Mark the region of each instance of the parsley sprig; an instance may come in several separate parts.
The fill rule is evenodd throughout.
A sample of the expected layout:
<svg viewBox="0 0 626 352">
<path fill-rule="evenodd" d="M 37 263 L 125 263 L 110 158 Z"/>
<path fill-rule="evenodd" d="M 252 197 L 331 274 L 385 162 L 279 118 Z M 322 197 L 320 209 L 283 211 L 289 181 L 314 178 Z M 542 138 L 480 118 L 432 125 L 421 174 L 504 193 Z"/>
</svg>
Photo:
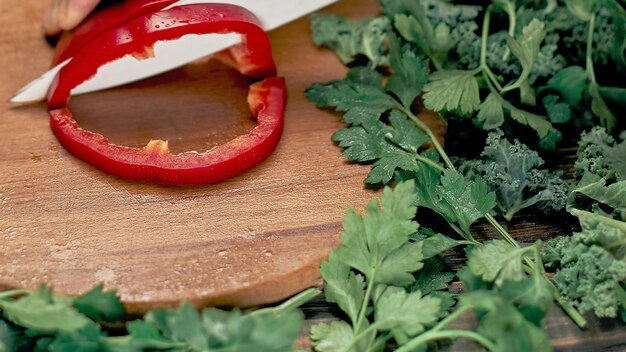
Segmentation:
<svg viewBox="0 0 626 352">
<path fill-rule="evenodd" d="M 64 352 L 87 351 L 111 351 L 116 352 L 174 350 L 181 351 L 264 351 L 268 352 L 285 351 L 294 351 L 294 341 L 299 336 L 305 316 L 296 308 L 320 294 L 317 289 L 306 290 L 278 306 L 243 312 L 239 310 L 226 311 L 214 308 L 207 308 L 199 312 L 191 304 L 184 302 L 177 308 L 158 309 L 148 312 L 142 319 L 125 322 L 126 310 L 114 292 L 104 291 L 101 285 L 78 297 L 53 294 L 52 289 L 41 285 L 36 291 L 20 290 L 0 292 L 0 307 L 4 314 L 0 321 L 0 351 L 43 351 Z M 115 336 L 109 335 L 107 327 L 115 328 Z M 122 325 L 126 334 L 121 334 L 119 330 Z"/>
<path fill-rule="evenodd" d="M 582 79 L 564 72 L 580 72 L 571 66 L 561 72 L 537 70 L 537 65 L 551 49 L 544 41 L 553 38 L 550 18 L 530 19 L 516 3 L 505 0 L 495 1 L 481 12 L 470 6 L 449 4 L 434 0 L 419 2 L 382 0 L 384 15 L 391 20 L 395 33 L 390 33 L 388 77 L 375 70 L 378 64 L 370 62 L 366 67 L 351 68 L 347 79 L 312 85 L 306 92 L 308 99 L 322 107 L 334 108 L 345 113 L 343 121 L 349 125 L 332 136 L 349 160 L 374 165 L 365 182 L 375 184 L 413 182 L 417 198 L 414 205 L 437 212 L 468 247 L 468 268 L 464 277 L 467 291 L 472 291 L 472 283 L 496 301 L 505 297 L 514 303 L 509 307 L 494 303 L 491 308 L 518 311 L 517 322 L 533 349 L 540 350 L 536 342 L 546 340 L 540 328 L 551 302 L 555 300 L 578 325 L 583 327 L 586 323 L 573 302 L 547 278 L 541 255 L 541 242 L 522 248 L 490 213 L 495 207 L 508 218 L 524 207 L 541 206 L 544 211 L 563 209 L 567 192 L 559 175 L 537 169 L 543 162 L 535 152 L 517 142 L 513 145 L 500 134 L 501 140 L 485 149 L 485 155 L 495 159 L 478 161 L 473 175 L 464 178 L 434 134 L 416 115 L 415 98 L 421 94 L 425 106 L 449 118 L 474 118 L 478 126 L 487 129 L 505 127 L 506 117 L 535 131 L 543 149 L 553 148 L 563 135 L 555 126 L 572 120 L 572 109 L 579 109 L 584 100 L 580 96 L 588 92 L 591 104 L 586 107 L 600 118 L 600 124 L 610 129 L 614 127 L 607 112 L 598 107 L 604 98 L 593 92 L 593 62 L 584 70 Z M 336 331 L 334 338 L 348 344 L 346 351 L 358 345 L 355 341 L 370 336 L 361 344 L 375 349 L 377 338 L 388 340 L 391 335 L 399 346 L 412 341 L 406 351 L 430 340 L 430 330 L 409 338 L 386 332 L 378 323 L 376 300 L 364 305 L 372 295 L 366 292 L 376 283 L 359 267 L 351 266 L 343 272 L 358 279 L 366 293 L 357 320 L 342 323 L 344 332 L 351 331 L 351 339 Z M 464 23 L 483 13 L 477 65 L 470 67 L 452 63 L 449 57 L 461 40 L 453 37 L 451 23 Z M 499 51 L 497 70 L 493 68 L 489 51 L 492 44 L 491 19 L 496 10 L 504 10 L 509 22 L 505 50 Z M 483 217 L 503 239 L 484 243 L 475 240 L 470 226 Z M 588 8 L 587 60 L 593 56 L 594 15 L 603 4 L 599 3 Z M 498 72 L 511 57 L 518 61 L 517 74 Z M 544 114 L 537 113 L 537 92 L 543 94 Z M 347 252 L 340 250 L 329 258 L 333 262 L 342 262 Z M 546 77 L 546 85 L 537 90 L 532 85 L 540 77 Z M 324 341 L 324 336 L 319 336 L 318 350 L 326 352 Z M 435 38 L 450 40 L 448 45 L 437 45 Z M 423 55 L 429 58 L 436 71 L 431 72 Z M 491 342 L 499 343 L 500 335 L 490 335 Z M 447 14 L 440 17 L 427 12 L 432 10 Z M 498 350 L 496 346 L 482 343 L 489 350 Z M 431 336 L 448 336 L 437 330 Z M 578 217 L 585 210 L 572 210 Z M 366 325 L 363 317 L 373 314 Z M 473 306 L 467 310 L 488 308 Z M 482 176 L 491 178 L 489 184 Z M 596 179 L 597 188 L 603 185 Z"/>
</svg>

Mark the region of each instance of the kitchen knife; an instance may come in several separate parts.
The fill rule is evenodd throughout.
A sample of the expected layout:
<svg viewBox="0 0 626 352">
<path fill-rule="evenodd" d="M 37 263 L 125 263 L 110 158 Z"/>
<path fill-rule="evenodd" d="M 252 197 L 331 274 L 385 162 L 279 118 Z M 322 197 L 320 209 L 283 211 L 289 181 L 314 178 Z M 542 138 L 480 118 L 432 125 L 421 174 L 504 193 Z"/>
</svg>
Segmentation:
<svg viewBox="0 0 626 352">
<path fill-rule="evenodd" d="M 101 66 L 96 75 L 75 88 L 71 94 L 76 95 L 114 87 L 139 80 L 159 74 L 184 65 L 198 59 L 218 52 L 240 42 L 242 38 L 237 34 L 211 34 L 207 35 L 188 35 L 172 41 L 161 41 L 154 44 L 154 57 L 146 59 L 139 60 L 130 55 Z M 339 0 L 180 0 L 164 8 L 164 10 L 179 6 L 194 4 L 211 3 L 220 3 L 238 5 L 246 8 L 256 15 L 262 27 L 267 31 L 274 29 Z M 25 86 L 10 99 L 11 102 L 20 103 L 45 100 L 50 86 L 59 70 L 73 59 L 69 58 L 51 69 Z"/>
</svg>

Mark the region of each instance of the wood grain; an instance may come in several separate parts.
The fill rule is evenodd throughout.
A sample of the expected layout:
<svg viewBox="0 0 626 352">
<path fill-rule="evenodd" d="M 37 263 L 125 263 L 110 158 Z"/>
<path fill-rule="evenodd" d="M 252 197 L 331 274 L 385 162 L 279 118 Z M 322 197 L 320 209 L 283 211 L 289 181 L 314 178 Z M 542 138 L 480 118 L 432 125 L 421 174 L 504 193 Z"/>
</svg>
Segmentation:
<svg viewBox="0 0 626 352">
<path fill-rule="evenodd" d="M 223 183 L 203 187 L 171 188 L 125 181 L 105 174 L 68 154 L 58 143 L 48 127 L 48 117 L 43 105 L 13 106 L 6 101 L 17 89 L 47 69 L 53 52 L 42 36 L 40 17 L 46 2 L 34 0 L 3 0 L 0 5 L 0 98 L 0 288 L 35 287 L 45 281 L 61 293 L 78 294 L 99 283 L 116 290 L 134 313 L 156 306 L 176 304 L 185 298 L 198 305 L 254 305 L 278 300 L 311 286 L 319 285 L 318 263 L 337 242 L 342 216 L 349 206 L 363 207 L 374 194 L 361 183 L 369 168 L 347 164 L 329 138 L 340 126 L 339 121 L 306 101 L 302 91 L 313 82 L 328 80 L 346 72 L 331 52 L 317 50 L 311 43 L 306 18 L 271 33 L 277 65 L 288 83 L 289 97 L 284 135 L 275 153 L 255 170 Z M 208 149 L 254 127 L 245 102 L 248 80 L 223 65 L 206 60 L 142 82 L 73 99 L 71 104 L 80 125 L 102 133 L 114 142 L 134 146 L 144 145 L 152 138 L 170 139 L 173 151 Z M 357 16 L 374 8 L 355 9 L 347 1 L 333 10 Z"/>
</svg>

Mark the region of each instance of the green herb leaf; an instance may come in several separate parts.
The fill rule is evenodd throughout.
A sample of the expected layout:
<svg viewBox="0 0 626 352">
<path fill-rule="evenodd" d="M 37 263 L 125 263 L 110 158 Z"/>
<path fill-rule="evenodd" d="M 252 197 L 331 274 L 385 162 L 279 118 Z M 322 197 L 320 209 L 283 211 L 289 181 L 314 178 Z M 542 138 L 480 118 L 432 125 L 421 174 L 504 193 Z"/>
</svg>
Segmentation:
<svg viewBox="0 0 626 352">
<path fill-rule="evenodd" d="M 426 325 L 430 324 L 438 320 L 441 300 L 439 298 L 431 297 L 424 297 L 419 291 L 408 293 L 403 288 L 395 288 L 389 287 L 376 303 L 375 312 L 375 320 L 380 329 L 389 330 L 396 334 L 401 334 L 408 337 L 412 337 L 424 331 Z"/>
<path fill-rule="evenodd" d="M 591 106 L 592 110 L 600 119 L 601 125 L 606 128 L 609 132 L 613 131 L 617 123 L 617 119 L 608 106 L 600 93 L 598 84 L 592 81 L 589 85 L 589 92 L 592 98 L 592 102 Z"/>
<path fill-rule="evenodd" d="M 559 71 L 549 80 L 546 86 L 542 87 L 539 91 L 540 93 L 547 89 L 553 90 L 559 93 L 563 98 L 565 102 L 571 106 L 577 106 L 581 102 L 585 88 L 587 87 L 587 83 L 588 75 L 585 69 L 579 66 L 570 66 Z"/>
<path fill-rule="evenodd" d="M 365 296 L 364 292 L 365 284 L 363 277 L 352 272 L 349 267 L 341 262 L 338 258 L 336 252 L 331 252 L 327 261 L 323 261 L 321 265 L 321 274 L 324 279 L 324 291 L 327 302 L 336 303 L 348 316 L 352 322 L 356 321 L 357 317 Z"/>
<path fill-rule="evenodd" d="M 367 83 L 354 81 L 349 79 L 332 81 L 325 84 L 314 84 L 305 91 L 307 97 L 310 101 L 315 103 L 320 107 L 332 107 L 339 111 L 346 112 L 343 118 L 344 123 L 354 125 L 360 125 L 366 123 L 372 123 L 378 120 L 383 113 L 396 107 L 399 105 L 392 97 L 385 93 L 381 86 L 372 85 L 373 81 L 370 79 Z M 353 75 L 352 78 L 360 76 Z"/>
<path fill-rule="evenodd" d="M 508 46 L 513 54 L 519 59 L 522 66 L 522 73 L 516 82 L 517 86 L 526 81 L 531 72 L 533 66 L 539 54 L 541 43 L 544 39 L 546 35 L 545 29 L 545 24 L 541 21 L 537 19 L 534 19 L 522 29 L 522 36 L 518 38 L 508 38 Z"/>
<path fill-rule="evenodd" d="M 437 189 L 441 202 L 438 208 L 444 216 L 450 222 L 454 221 L 458 223 L 461 229 L 470 237 L 469 227 L 477 220 L 485 216 L 495 205 L 495 193 L 489 192 L 486 182 L 482 179 L 466 182 L 461 174 L 450 170 L 446 170 L 441 178 L 441 185 Z"/>
<path fill-rule="evenodd" d="M 456 112 L 462 115 L 468 115 L 474 112 L 480 104 L 479 87 L 472 71 L 453 70 L 451 71 L 437 71 L 431 74 L 429 83 L 424 86 L 423 90 L 425 93 L 423 96 L 424 104 L 427 108 L 439 112 Z"/>
<path fill-rule="evenodd" d="M 27 328 L 45 332 L 65 332 L 70 333 L 78 330 L 84 327 L 91 322 L 88 318 L 79 313 L 76 309 L 72 307 L 72 301 L 58 296 L 53 296 L 51 290 L 44 286 L 40 286 L 38 290 L 14 301 L 0 301 L 0 307 L 2 307 L 7 318 L 19 325 Z"/>
<path fill-rule="evenodd" d="M 518 311 L 514 305 L 495 293 L 488 291 L 479 291 L 460 296 L 460 301 L 461 305 L 468 305 L 477 308 L 486 312 L 482 316 L 479 323 L 478 332 L 494 341 L 496 346 L 495 351 L 502 352 L 521 352 L 528 351 L 549 352 L 553 351 L 550 342 L 549 336 L 537 326 L 525 319 L 523 315 Z"/>
<path fill-rule="evenodd" d="M 114 291 L 103 292 L 103 285 L 98 285 L 86 293 L 76 298 L 74 305 L 80 312 L 97 321 L 114 322 L 121 319 L 126 314 L 126 310 Z"/>
<path fill-rule="evenodd" d="M 493 240 L 485 243 L 485 245 L 476 248 L 469 254 L 467 263 L 469 268 L 474 275 L 480 276 L 486 281 L 493 282 L 500 287 L 504 284 L 505 280 L 515 281 L 519 281 L 526 278 L 522 266 L 522 259 L 528 252 L 528 248 L 516 248 L 502 240 Z"/>
<path fill-rule="evenodd" d="M 105 336 L 97 324 L 92 323 L 79 330 L 69 333 L 61 333 L 57 335 L 49 346 L 49 352 L 73 352 L 77 351 L 84 352 L 97 352 L 107 350 L 106 344 L 104 342 L 101 338 Z"/>
<path fill-rule="evenodd" d="M 527 125 L 535 130 L 540 138 L 545 138 L 553 127 L 550 122 L 545 119 L 545 117 L 538 115 L 525 111 L 514 108 L 515 109 L 511 109 L 511 117 L 518 122 L 522 124 Z"/>
<path fill-rule="evenodd" d="M 404 114 L 395 111 L 389 116 L 390 126 L 379 121 L 367 122 L 360 126 L 345 128 L 335 133 L 332 138 L 342 147 L 346 148 L 343 155 L 350 160 L 361 162 L 368 162 L 375 161 L 373 168 L 365 181 L 372 184 L 381 183 L 385 184 L 391 180 L 396 169 L 408 170 L 416 170 L 420 167 L 416 155 L 421 145 L 428 141 L 429 137 L 418 129 Z"/>
<path fill-rule="evenodd" d="M 414 205 L 416 196 L 412 190 L 414 185 L 408 182 L 396 186 L 394 191 L 386 187 L 381 198 L 381 207 L 375 199 L 367 207 L 367 216 L 363 218 L 353 210 L 349 210 L 344 220 L 344 231 L 341 236 L 342 244 L 335 250 L 339 259 L 346 264 L 358 270 L 370 279 L 374 278 L 372 284 L 376 282 L 397 285 L 406 285 L 414 281 L 411 273 L 421 268 L 423 264 L 421 263 L 422 255 L 418 244 L 412 244 L 408 242 L 410 235 L 417 230 L 418 224 L 412 220 L 415 215 L 416 209 Z"/>
<path fill-rule="evenodd" d="M 328 46 L 335 52 L 341 61 L 345 64 L 352 62 L 358 55 L 363 55 L 368 58 L 373 67 L 380 66 L 387 63 L 386 50 L 384 43 L 386 39 L 390 24 L 389 20 L 383 17 L 372 19 L 366 19 L 359 21 L 353 21 L 331 14 L 317 13 L 310 16 L 312 33 L 314 43 L 318 46 Z"/>
<path fill-rule="evenodd" d="M 505 119 L 503 106 L 498 98 L 495 93 L 490 93 L 483 103 L 481 103 L 478 108 L 479 111 L 477 116 L 478 120 L 482 122 L 483 129 L 487 130 L 494 129 L 499 127 L 503 124 Z"/>
<path fill-rule="evenodd" d="M 392 35 L 390 60 L 393 73 L 389 78 L 385 89 L 397 96 L 400 101 L 405 108 L 410 109 L 413 102 L 420 93 L 423 87 L 428 81 L 427 62 L 423 59 L 419 57 L 408 47 L 401 48 L 400 40 L 396 37 Z"/>
<path fill-rule="evenodd" d="M 353 336 L 353 332 L 350 325 L 342 321 L 334 321 L 329 324 L 316 324 L 311 329 L 311 338 L 313 341 L 313 346 L 317 352 L 342 352 L 346 351 L 345 349 L 350 343 Z"/>
<path fill-rule="evenodd" d="M 559 97 L 554 95 L 548 95 L 543 98 L 543 104 L 546 109 L 549 118 L 551 122 L 556 123 L 565 123 L 570 120 L 572 114 L 569 105 L 565 103 L 558 102 Z"/>
</svg>

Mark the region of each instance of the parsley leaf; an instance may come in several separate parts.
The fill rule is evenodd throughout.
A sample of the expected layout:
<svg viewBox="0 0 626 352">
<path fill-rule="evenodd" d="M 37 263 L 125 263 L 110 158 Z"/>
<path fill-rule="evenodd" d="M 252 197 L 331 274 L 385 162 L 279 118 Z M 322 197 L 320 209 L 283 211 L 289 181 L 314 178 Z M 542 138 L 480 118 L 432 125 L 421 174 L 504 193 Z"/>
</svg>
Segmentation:
<svg viewBox="0 0 626 352">
<path fill-rule="evenodd" d="M 477 119 L 482 122 L 482 128 L 486 130 L 494 129 L 500 127 L 504 122 L 505 117 L 504 113 L 504 109 L 496 94 L 494 93 L 490 93 L 485 100 L 479 105 L 478 110 Z"/>
<path fill-rule="evenodd" d="M 431 74 L 429 83 L 424 86 L 423 90 L 425 93 L 423 96 L 424 104 L 427 108 L 439 112 L 455 112 L 464 115 L 468 115 L 474 112 L 478 107 L 480 103 L 479 87 L 473 71 L 451 70 L 449 71 L 437 71 Z"/>
<path fill-rule="evenodd" d="M 494 240 L 486 242 L 483 246 L 477 247 L 469 253 L 467 262 L 469 268 L 473 274 L 479 276 L 484 280 L 488 282 L 493 282 L 500 287 L 504 284 L 505 280 L 516 281 L 522 280 L 525 276 L 522 266 L 522 258 L 529 252 L 530 248 L 518 248 L 513 246 L 502 240 Z"/>
<path fill-rule="evenodd" d="M 314 325 L 311 329 L 311 334 L 312 344 L 316 351 L 323 352 L 344 352 L 351 341 L 353 337 L 352 327 L 347 323 L 343 321 L 334 321 L 329 324 L 322 323 Z"/>
<path fill-rule="evenodd" d="M 332 107 L 339 111 L 346 112 L 343 118 L 344 123 L 355 125 L 360 125 L 366 123 L 371 123 L 378 120 L 381 115 L 387 111 L 395 108 L 399 105 L 392 97 L 385 93 L 380 84 L 382 84 L 380 79 L 375 81 L 371 79 L 372 75 L 379 75 L 375 73 L 371 73 L 367 75 L 368 79 L 365 81 L 357 81 L 357 78 L 364 76 L 362 74 L 354 73 L 348 79 L 332 81 L 324 84 L 315 84 L 308 88 L 305 93 L 309 101 L 316 103 L 318 107 Z M 368 69 L 361 68 L 360 71 Z"/>
<path fill-rule="evenodd" d="M 357 320 L 358 313 L 364 299 L 365 293 L 365 284 L 363 276 L 355 273 L 351 271 L 349 266 L 342 263 L 335 252 L 331 252 L 327 260 L 322 262 L 321 267 L 321 274 L 325 281 L 324 291 L 327 302 L 336 303 L 348 316 L 353 321 Z"/>
<path fill-rule="evenodd" d="M 572 113 L 568 104 L 562 102 L 558 102 L 559 97 L 554 95 L 548 95 L 543 98 L 543 104 L 546 109 L 549 118 L 551 122 L 556 123 L 566 123 L 572 117 Z"/>
<path fill-rule="evenodd" d="M 344 220 L 344 231 L 341 236 L 342 243 L 335 251 L 342 262 L 358 270 L 374 283 L 384 283 L 402 286 L 414 281 L 411 273 L 423 267 L 421 260 L 422 256 L 419 243 L 408 243 L 409 236 L 416 231 L 419 225 L 411 219 L 415 216 L 416 209 L 414 205 L 416 196 L 412 189 L 413 183 L 399 184 L 394 191 L 386 187 L 381 200 L 381 206 L 374 200 L 366 207 L 367 216 L 363 218 L 353 210 L 348 211 Z"/>
<path fill-rule="evenodd" d="M 441 178 L 441 184 L 437 189 L 441 202 L 438 208 L 449 222 L 453 221 L 457 222 L 462 230 L 468 235 L 470 234 L 469 228 L 474 222 L 487 214 L 495 205 L 495 193 L 489 192 L 485 181 L 481 179 L 477 179 L 469 182 L 465 181 L 462 175 L 455 171 L 446 170 Z"/>
<path fill-rule="evenodd" d="M 0 300 L 0 308 L 2 308 L 7 318 L 18 325 L 34 330 L 46 332 L 71 332 L 76 331 L 84 327 L 91 322 L 88 318 L 78 312 L 72 305 L 72 299 L 68 297 L 58 296 L 53 296 L 52 291 L 47 287 L 42 285 L 36 291 L 32 292 L 17 300 L 12 301 L 4 300 Z"/>
<path fill-rule="evenodd" d="M 533 66 L 539 54 L 541 43 L 544 39 L 546 35 L 545 29 L 545 25 L 541 20 L 534 19 L 522 29 L 522 36 L 518 38 L 508 37 L 508 45 L 512 53 L 519 59 L 522 66 L 522 72 L 514 85 L 519 86 L 524 82 L 526 82 L 531 72 Z"/>
<path fill-rule="evenodd" d="M 126 310 L 114 291 L 103 292 L 103 285 L 98 285 L 86 293 L 76 298 L 74 305 L 79 311 L 96 321 L 109 322 L 114 322 L 119 320 L 126 314 Z"/>
<path fill-rule="evenodd" d="M 460 302 L 462 306 L 472 306 L 484 312 L 481 317 L 477 331 L 496 342 L 494 351 L 521 352 L 527 351 L 548 352 L 553 351 L 548 335 L 538 327 L 524 318 L 514 305 L 496 293 L 482 290 L 482 291 L 473 292 L 460 296 Z"/>
<path fill-rule="evenodd" d="M 380 183 L 385 184 L 390 181 L 396 169 L 413 170 L 419 169 L 419 163 L 416 158 L 417 152 L 421 145 L 428 141 L 429 137 L 418 129 L 405 115 L 397 111 L 393 111 L 389 117 L 390 127 L 380 121 L 366 122 L 362 125 L 343 129 L 335 133 L 331 138 L 342 147 L 346 148 L 343 155 L 350 160 L 361 162 L 370 162 L 375 161 L 373 168 L 364 182 L 373 184 Z"/>
<path fill-rule="evenodd" d="M 458 172 L 448 169 L 441 175 L 438 170 L 428 167 L 421 167 L 417 172 L 401 174 L 399 179 L 415 179 L 416 191 L 418 196 L 416 204 L 430 209 L 438 213 L 464 238 L 471 242 L 475 242 L 469 229 L 472 224 L 492 210 L 495 205 L 495 193 L 488 191 L 486 182 L 479 178 L 472 181 L 467 181 Z"/>
<path fill-rule="evenodd" d="M 376 302 L 375 311 L 375 317 L 376 323 L 381 329 L 390 330 L 392 334 L 397 335 L 396 339 L 401 339 L 414 336 L 424 331 L 426 325 L 428 325 L 438 320 L 441 300 L 435 297 L 424 296 L 418 291 L 407 293 L 404 289 L 396 287 L 388 287 L 386 293 Z"/>
<path fill-rule="evenodd" d="M 391 50 L 390 61 L 393 74 L 389 77 L 385 89 L 397 96 L 399 100 L 405 108 L 410 109 L 413 102 L 424 86 L 428 82 L 427 61 L 417 56 L 414 51 L 407 46 L 401 48 L 400 40 L 393 35 L 391 42 Z"/>
<path fill-rule="evenodd" d="M 565 102 L 571 106 L 577 106 L 583 98 L 583 93 L 587 85 L 587 81 L 588 77 L 585 69 L 579 66 L 570 66 L 559 71 L 548 81 L 547 85 L 540 88 L 539 93 L 547 89 L 558 92 L 563 98 Z"/>
</svg>

